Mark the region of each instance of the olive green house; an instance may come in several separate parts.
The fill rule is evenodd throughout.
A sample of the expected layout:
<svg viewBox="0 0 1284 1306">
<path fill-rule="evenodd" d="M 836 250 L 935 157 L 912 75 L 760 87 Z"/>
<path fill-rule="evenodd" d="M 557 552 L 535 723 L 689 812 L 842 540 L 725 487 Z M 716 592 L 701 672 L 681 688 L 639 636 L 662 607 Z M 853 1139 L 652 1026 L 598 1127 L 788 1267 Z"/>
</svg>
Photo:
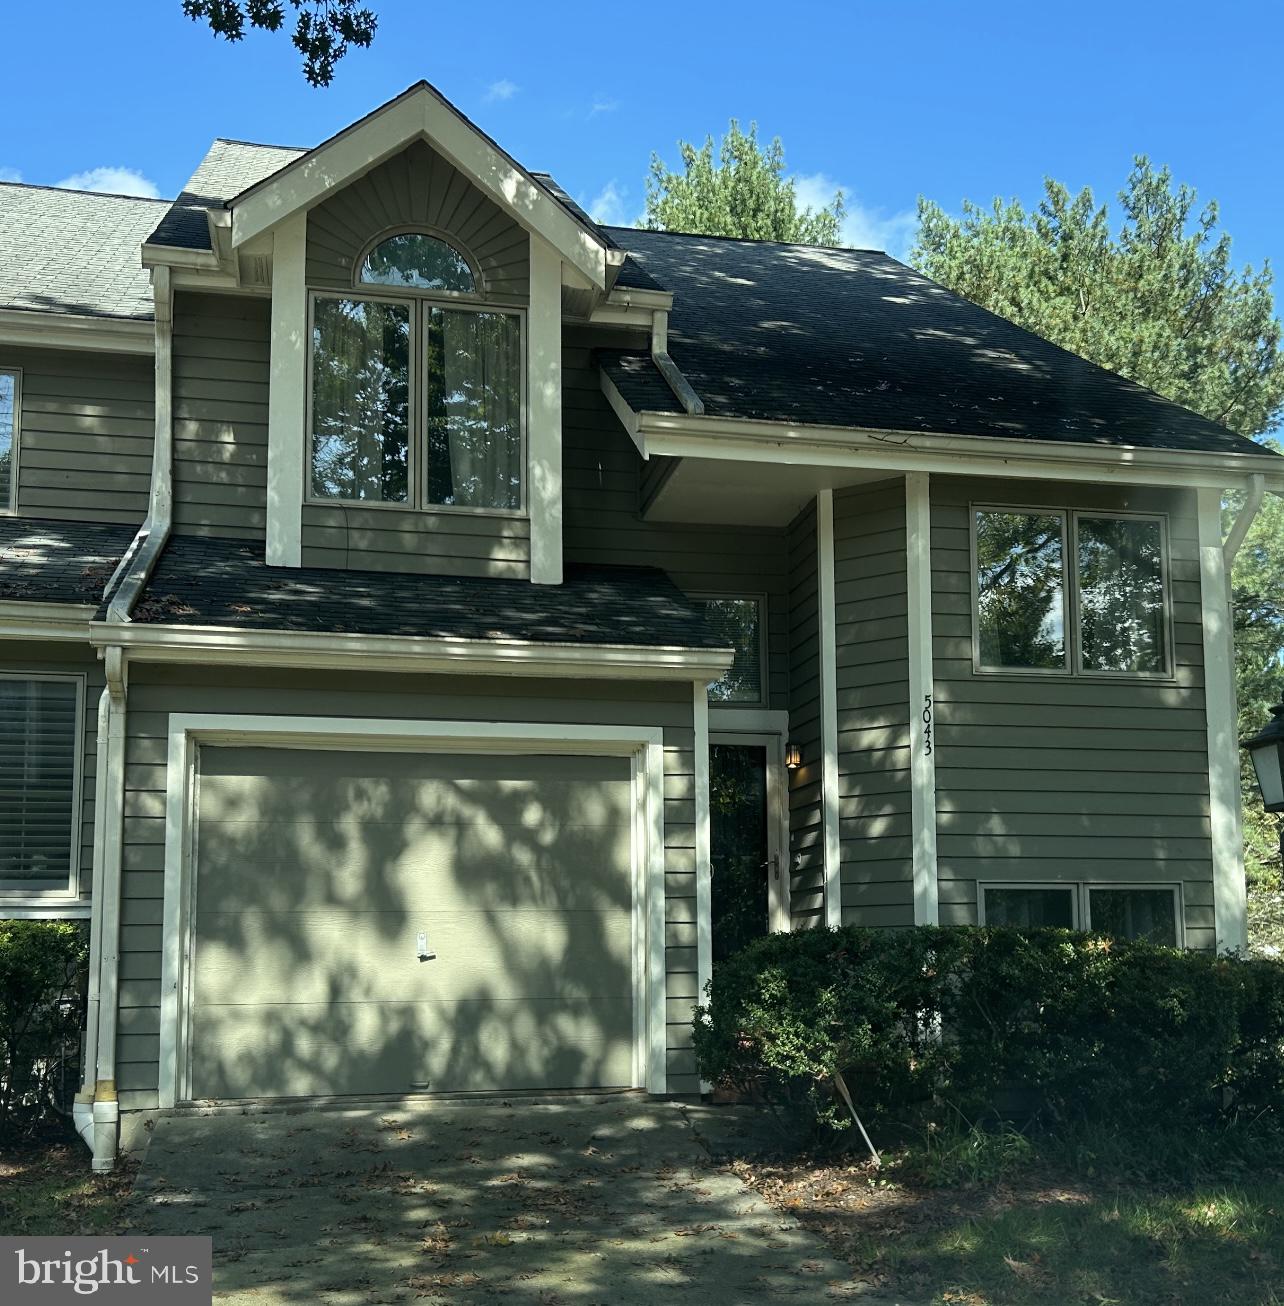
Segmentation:
<svg viewBox="0 0 1284 1306">
<path fill-rule="evenodd" d="M 0 184 L 0 915 L 87 918 L 93 969 L 77 1119 L 100 1170 L 112 1166 L 121 1114 L 229 1102 L 588 1089 L 697 1094 L 690 1013 L 719 958 L 757 933 L 827 924 L 1051 923 L 1210 949 L 1242 946 L 1245 928 L 1227 570 L 1263 493 L 1284 490 L 1284 462 L 1261 447 L 978 309 L 886 255 L 597 226 L 548 175 L 530 171 L 422 82 L 312 150 L 217 140 L 174 202 Z M 1246 504 L 1226 535 L 1220 502 L 1233 489 Z"/>
</svg>

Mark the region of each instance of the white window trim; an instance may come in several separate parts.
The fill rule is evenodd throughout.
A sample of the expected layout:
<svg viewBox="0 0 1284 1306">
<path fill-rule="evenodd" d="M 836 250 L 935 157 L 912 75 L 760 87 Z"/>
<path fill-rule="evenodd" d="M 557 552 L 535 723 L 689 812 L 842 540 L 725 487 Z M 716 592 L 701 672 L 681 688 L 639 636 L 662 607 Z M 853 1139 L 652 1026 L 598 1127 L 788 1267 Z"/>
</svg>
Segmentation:
<svg viewBox="0 0 1284 1306">
<path fill-rule="evenodd" d="M 193 876 L 198 755 L 200 744 L 232 744 L 329 750 L 448 752 L 472 754 L 547 754 L 620 756 L 631 759 L 634 796 L 633 868 L 634 1084 L 656 1095 L 667 1092 L 666 954 L 665 948 L 664 730 L 639 726 L 205 714 L 173 714 L 169 716 L 166 794 L 161 1010 L 159 1045 L 159 1105 L 163 1110 L 190 1099 L 189 1039 Z"/>
<path fill-rule="evenodd" d="M 340 289 L 309 289 L 306 332 L 306 402 L 303 501 L 308 506 L 422 514 L 444 514 L 513 519 L 529 518 L 530 455 L 529 451 L 528 316 L 525 308 L 483 301 L 477 297 L 443 293 L 387 294 L 386 288 L 361 285 L 350 292 Z M 410 311 L 407 500 L 400 502 L 320 496 L 313 492 L 314 430 L 313 346 L 316 302 L 321 299 L 414 305 Z M 517 318 L 519 326 L 520 439 L 521 495 L 518 508 L 434 504 L 427 499 L 426 419 L 427 409 L 427 386 L 423 382 L 424 365 L 422 343 L 425 310 L 436 307 L 452 311 L 488 312 Z"/>
<path fill-rule="evenodd" d="M 10 483 L 7 498 L 0 502 L 0 516 L 16 515 L 18 511 L 18 498 L 22 421 L 22 404 L 23 372 L 22 368 L 0 363 L 0 374 L 12 377 L 14 386 L 12 446 L 10 461 Z"/>
<path fill-rule="evenodd" d="M 1082 679 L 1088 680 L 1173 682 L 1177 677 L 1171 574 L 1168 513 L 1019 504 L 998 504 L 986 501 L 969 503 L 970 616 L 973 674 L 990 677 Z M 982 664 L 980 648 L 980 604 L 977 541 L 977 515 L 984 512 L 1022 514 L 1060 518 L 1062 525 L 1063 667 L 1057 668 L 992 667 Z M 1156 672 L 1095 670 L 1084 669 L 1080 633 L 1079 581 L 1077 561 L 1078 522 L 1081 517 L 1158 522 L 1160 530 L 1160 558 L 1166 667 Z"/>
<path fill-rule="evenodd" d="M 699 603 L 715 600 L 752 601 L 757 605 L 761 694 L 757 700 L 719 700 L 709 696 L 709 710 L 715 713 L 738 711 L 762 712 L 767 710 L 770 699 L 770 663 L 768 641 L 769 596 L 762 591 L 741 592 L 697 590 L 689 592 L 688 597 Z"/>
<path fill-rule="evenodd" d="M 1072 903 L 1072 929 L 1091 932 L 1090 895 L 1092 891 L 1170 891 L 1174 897 L 1176 932 L 1176 947 L 1185 948 L 1186 942 L 1183 884 L 1176 881 L 1147 882 L 1143 881 L 1114 882 L 1092 881 L 1012 881 L 989 880 L 977 882 L 977 919 L 979 925 L 986 925 L 985 896 L 989 889 L 1069 892 Z"/>
<path fill-rule="evenodd" d="M 80 673 L 49 673 L 0 670 L 0 679 L 10 680 L 72 683 L 75 687 L 75 705 L 73 787 L 71 806 L 72 825 L 67 886 L 60 889 L 0 889 L 0 918 L 13 918 L 30 914 L 55 915 L 84 914 L 84 911 L 67 912 L 68 907 L 76 908 L 80 901 L 81 883 L 81 862 L 84 812 L 83 799 L 83 782 L 85 759 L 85 712 L 86 676 Z"/>
</svg>

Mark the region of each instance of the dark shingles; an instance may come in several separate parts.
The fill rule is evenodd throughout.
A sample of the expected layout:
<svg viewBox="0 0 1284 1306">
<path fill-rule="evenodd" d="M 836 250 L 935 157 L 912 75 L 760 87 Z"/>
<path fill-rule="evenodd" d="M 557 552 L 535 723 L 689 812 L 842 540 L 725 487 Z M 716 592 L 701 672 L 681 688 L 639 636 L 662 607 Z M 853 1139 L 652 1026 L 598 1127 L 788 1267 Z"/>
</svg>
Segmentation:
<svg viewBox="0 0 1284 1306">
<path fill-rule="evenodd" d="M 174 537 L 170 541 L 132 618 L 138 623 L 234 627 L 246 630 L 335 633 L 456 639 L 536 641 L 562 644 L 715 649 L 723 645 L 698 606 L 684 596 L 663 572 L 649 568 L 568 566 L 563 585 L 532 585 L 528 581 L 266 566 L 262 546 L 214 538 Z"/>
<path fill-rule="evenodd" d="M 97 605 L 116 566 L 135 536 L 135 529 L 128 526 L 73 523 L 15 517 L 0 517 L 0 600 Z"/>
<path fill-rule="evenodd" d="M 902 431 L 1032 439 L 1178 450 L 1262 454 L 1262 447 L 989 313 L 882 253 L 610 228 L 611 236 L 676 296 L 669 324 L 669 351 L 713 416 Z M 602 364 L 630 405 L 678 412 L 678 406 L 630 356 L 603 355 Z"/>
<path fill-rule="evenodd" d="M 168 201 L 13 183 L 0 183 L 0 308 L 63 314 L 149 320 L 154 315 L 149 273 L 141 264 L 140 248 Z"/>
</svg>

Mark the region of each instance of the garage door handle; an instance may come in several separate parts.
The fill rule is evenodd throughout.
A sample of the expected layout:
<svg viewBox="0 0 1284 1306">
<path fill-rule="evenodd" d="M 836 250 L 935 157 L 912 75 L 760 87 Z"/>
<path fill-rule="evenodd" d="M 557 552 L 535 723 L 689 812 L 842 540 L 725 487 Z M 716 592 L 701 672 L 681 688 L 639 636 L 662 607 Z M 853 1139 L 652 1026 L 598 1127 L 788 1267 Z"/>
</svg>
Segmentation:
<svg viewBox="0 0 1284 1306">
<path fill-rule="evenodd" d="M 436 954 L 428 948 L 426 933 L 420 932 L 417 936 L 417 956 L 420 961 L 424 961 L 435 959 Z"/>
</svg>

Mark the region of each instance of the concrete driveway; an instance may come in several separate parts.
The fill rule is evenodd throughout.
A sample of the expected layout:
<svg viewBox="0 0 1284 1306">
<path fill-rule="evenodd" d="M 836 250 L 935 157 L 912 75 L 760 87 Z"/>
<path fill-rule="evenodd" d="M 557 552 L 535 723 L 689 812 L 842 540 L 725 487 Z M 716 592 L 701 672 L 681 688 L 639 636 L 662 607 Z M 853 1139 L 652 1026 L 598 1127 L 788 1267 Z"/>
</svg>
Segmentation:
<svg viewBox="0 0 1284 1306">
<path fill-rule="evenodd" d="M 690 1107 L 619 1097 L 576 1103 L 445 1102 L 408 1107 L 166 1117 L 157 1122 L 138 1178 L 134 1227 L 149 1234 L 212 1234 L 217 1300 L 224 1303 L 324 1303 L 328 1306 L 404 1301 L 626 1306 L 687 1301 L 704 1306 L 736 1306 L 776 1299 L 815 1302 L 851 1298 L 850 1273 L 807 1234 L 710 1160 L 749 1126 L 732 1108 Z"/>
</svg>

